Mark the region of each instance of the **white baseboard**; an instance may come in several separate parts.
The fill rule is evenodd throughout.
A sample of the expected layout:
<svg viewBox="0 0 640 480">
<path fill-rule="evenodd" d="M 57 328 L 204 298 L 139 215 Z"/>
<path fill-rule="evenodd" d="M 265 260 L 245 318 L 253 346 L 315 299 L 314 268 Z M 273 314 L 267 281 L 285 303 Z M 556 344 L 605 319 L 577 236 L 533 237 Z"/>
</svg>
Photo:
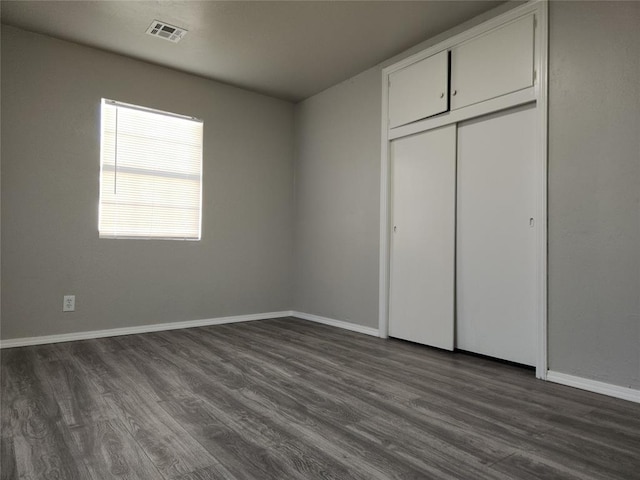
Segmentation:
<svg viewBox="0 0 640 480">
<path fill-rule="evenodd" d="M 0 340 L 0 349 L 56 343 L 116 336 L 146 333 L 169 330 L 207 326 L 224 324 L 293 316 L 306 320 L 374 336 L 379 336 L 378 329 L 367 327 L 352 323 L 294 311 L 281 311 L 256 314 L 243 315 L 166 323 L 128 327 L 53 335 Z"/>
<path fill-rule="evenodd" d="M 378 337 L 380 331 L 376 328 L 368 327 L 353 323 L 329 318 L 311 314 L 295 311 L 291 311 L 289 316 L 291 316 L 318 323 L 336 327 L 360 333 Z"/>
<path fill-rule="evenodd" d="M 548 370 L 546 380 L 552 382 L 585 390 L 638 403 L 640 403 L 640 390 L 615 385 L 585 378 Z"/>
<path fill-rule="evenodd" d="M 277 312 L 243 315 L 167 323 L 90 331 L 54 335 L 20 338 L 4 340 L 0 340 L 0 349 L 17 347 L 37 345 L 72 341 L 126 335 L 198 327 L 224 324 L 285 317 L 292 316 L 290 311 Z"/>
</svg>

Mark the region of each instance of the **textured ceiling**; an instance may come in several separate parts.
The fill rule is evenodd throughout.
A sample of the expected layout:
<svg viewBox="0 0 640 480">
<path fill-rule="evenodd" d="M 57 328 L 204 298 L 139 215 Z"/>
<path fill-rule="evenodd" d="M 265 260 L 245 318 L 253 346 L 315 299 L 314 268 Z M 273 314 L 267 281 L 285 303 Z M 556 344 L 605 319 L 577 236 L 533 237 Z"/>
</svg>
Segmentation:
<svg viewBox="0 0 640 480">
<path fill-rule="evenodd" d="M 28 30 L 95 47 L 188 72 L 285 99 L 296 101 L 306 98 L 348 78 L 418 43 L 499 5 L 501 1 L 255 1 L 3 1 L 1 5 L 2 22 Z M 145 31 L 155 18 L 190 30 L 181 42 L 176 44 L 146 35 Z"/>
</svg>

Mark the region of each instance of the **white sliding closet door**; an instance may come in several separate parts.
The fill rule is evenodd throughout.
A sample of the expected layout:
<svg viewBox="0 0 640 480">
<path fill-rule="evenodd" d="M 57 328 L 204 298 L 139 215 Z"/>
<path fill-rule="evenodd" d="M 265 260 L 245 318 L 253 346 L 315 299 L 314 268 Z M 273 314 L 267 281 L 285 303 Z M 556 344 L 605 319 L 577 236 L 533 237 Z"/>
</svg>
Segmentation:
<svg viewBox="0 0 640 480">
<path fill-rule="evenodd" d="M 536 111 L 534 104 L 460 123 L 458 131 L 457 302 L 457 348 L 533 366 L 536 362 L 536 243 L 535 195 Z"/>
<path fill-rule="evenodd" d="M 451 350 L 454 342 L 454 259 L 455 237 L 455 173 L 456 129 L 454 124 L 445 127 L 394 140 L 391 144 L 392 182 L 392 216 L 390 281 L 389 336 Z"/>
</svg>

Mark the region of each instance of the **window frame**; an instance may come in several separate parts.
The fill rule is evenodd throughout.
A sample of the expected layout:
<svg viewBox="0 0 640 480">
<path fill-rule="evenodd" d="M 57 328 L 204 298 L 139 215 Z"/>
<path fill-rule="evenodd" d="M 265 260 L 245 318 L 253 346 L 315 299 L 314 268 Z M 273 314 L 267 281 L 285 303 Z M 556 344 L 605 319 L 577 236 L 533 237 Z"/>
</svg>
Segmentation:
<svg viewBox="0 0 640 480">
<path fill-rule="evenodd" d="M 202 221 L 203 173 L 204 143 L 204 121 L 196 117 L 174 113 L 153 108 L 102 98 L 100 105 L 100 166 L 98 212 L 98 239 L 158 240 L 197 241 L 202 240 Z M 131 110 L 185 120 L 200 124 L 202 130 L 199 148 L 199 170 L 197 174 L 199 181 L 198 210 L 198 223 L 197 236 L 190 236 L 186 234 L 179 236 L 155 235 L 148 231 L 144 234 L 138 235 L 103 233 L 104 228 L 103 221 L 104 191 L 106 187 L 104 178 L 105 164 L 105 115 L 104 110 L 105 106 L 109 106 Z M 164 174 L 152 175 L 156 177 L 177 178 L 187 175 L 178 173 L 172 175 L 165 171 Z M 118 169 L 116 156 L 114 160 L 114 188 L 117 183 L 117 175 Z M 117 139 L 118 131 L 116 125 L 114 133 Z"/>
</svg>

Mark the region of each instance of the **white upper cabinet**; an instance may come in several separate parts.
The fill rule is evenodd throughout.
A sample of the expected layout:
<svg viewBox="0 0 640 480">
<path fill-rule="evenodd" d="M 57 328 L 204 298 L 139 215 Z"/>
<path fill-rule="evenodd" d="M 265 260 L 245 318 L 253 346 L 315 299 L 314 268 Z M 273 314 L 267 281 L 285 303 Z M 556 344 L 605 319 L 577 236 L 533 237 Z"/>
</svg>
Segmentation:
<svg viewBox="0 0 640 480">
<path fill-rule="evenodd" d="M 412 64 L 389 75 L 389 128 L 397 127 L 447 111 L 448 107 L 449 90 L 448 85 L 448 71 L 449 55 L 447 50 L 439 53 Z"/>
<path fill-rule="evenodd" d="M 453 110 L 519 90 L 533 85 L 534 69 L 534 15 L 528 15 L 459 45 L 451 49 L 451 109 Z"/>
</svg>

